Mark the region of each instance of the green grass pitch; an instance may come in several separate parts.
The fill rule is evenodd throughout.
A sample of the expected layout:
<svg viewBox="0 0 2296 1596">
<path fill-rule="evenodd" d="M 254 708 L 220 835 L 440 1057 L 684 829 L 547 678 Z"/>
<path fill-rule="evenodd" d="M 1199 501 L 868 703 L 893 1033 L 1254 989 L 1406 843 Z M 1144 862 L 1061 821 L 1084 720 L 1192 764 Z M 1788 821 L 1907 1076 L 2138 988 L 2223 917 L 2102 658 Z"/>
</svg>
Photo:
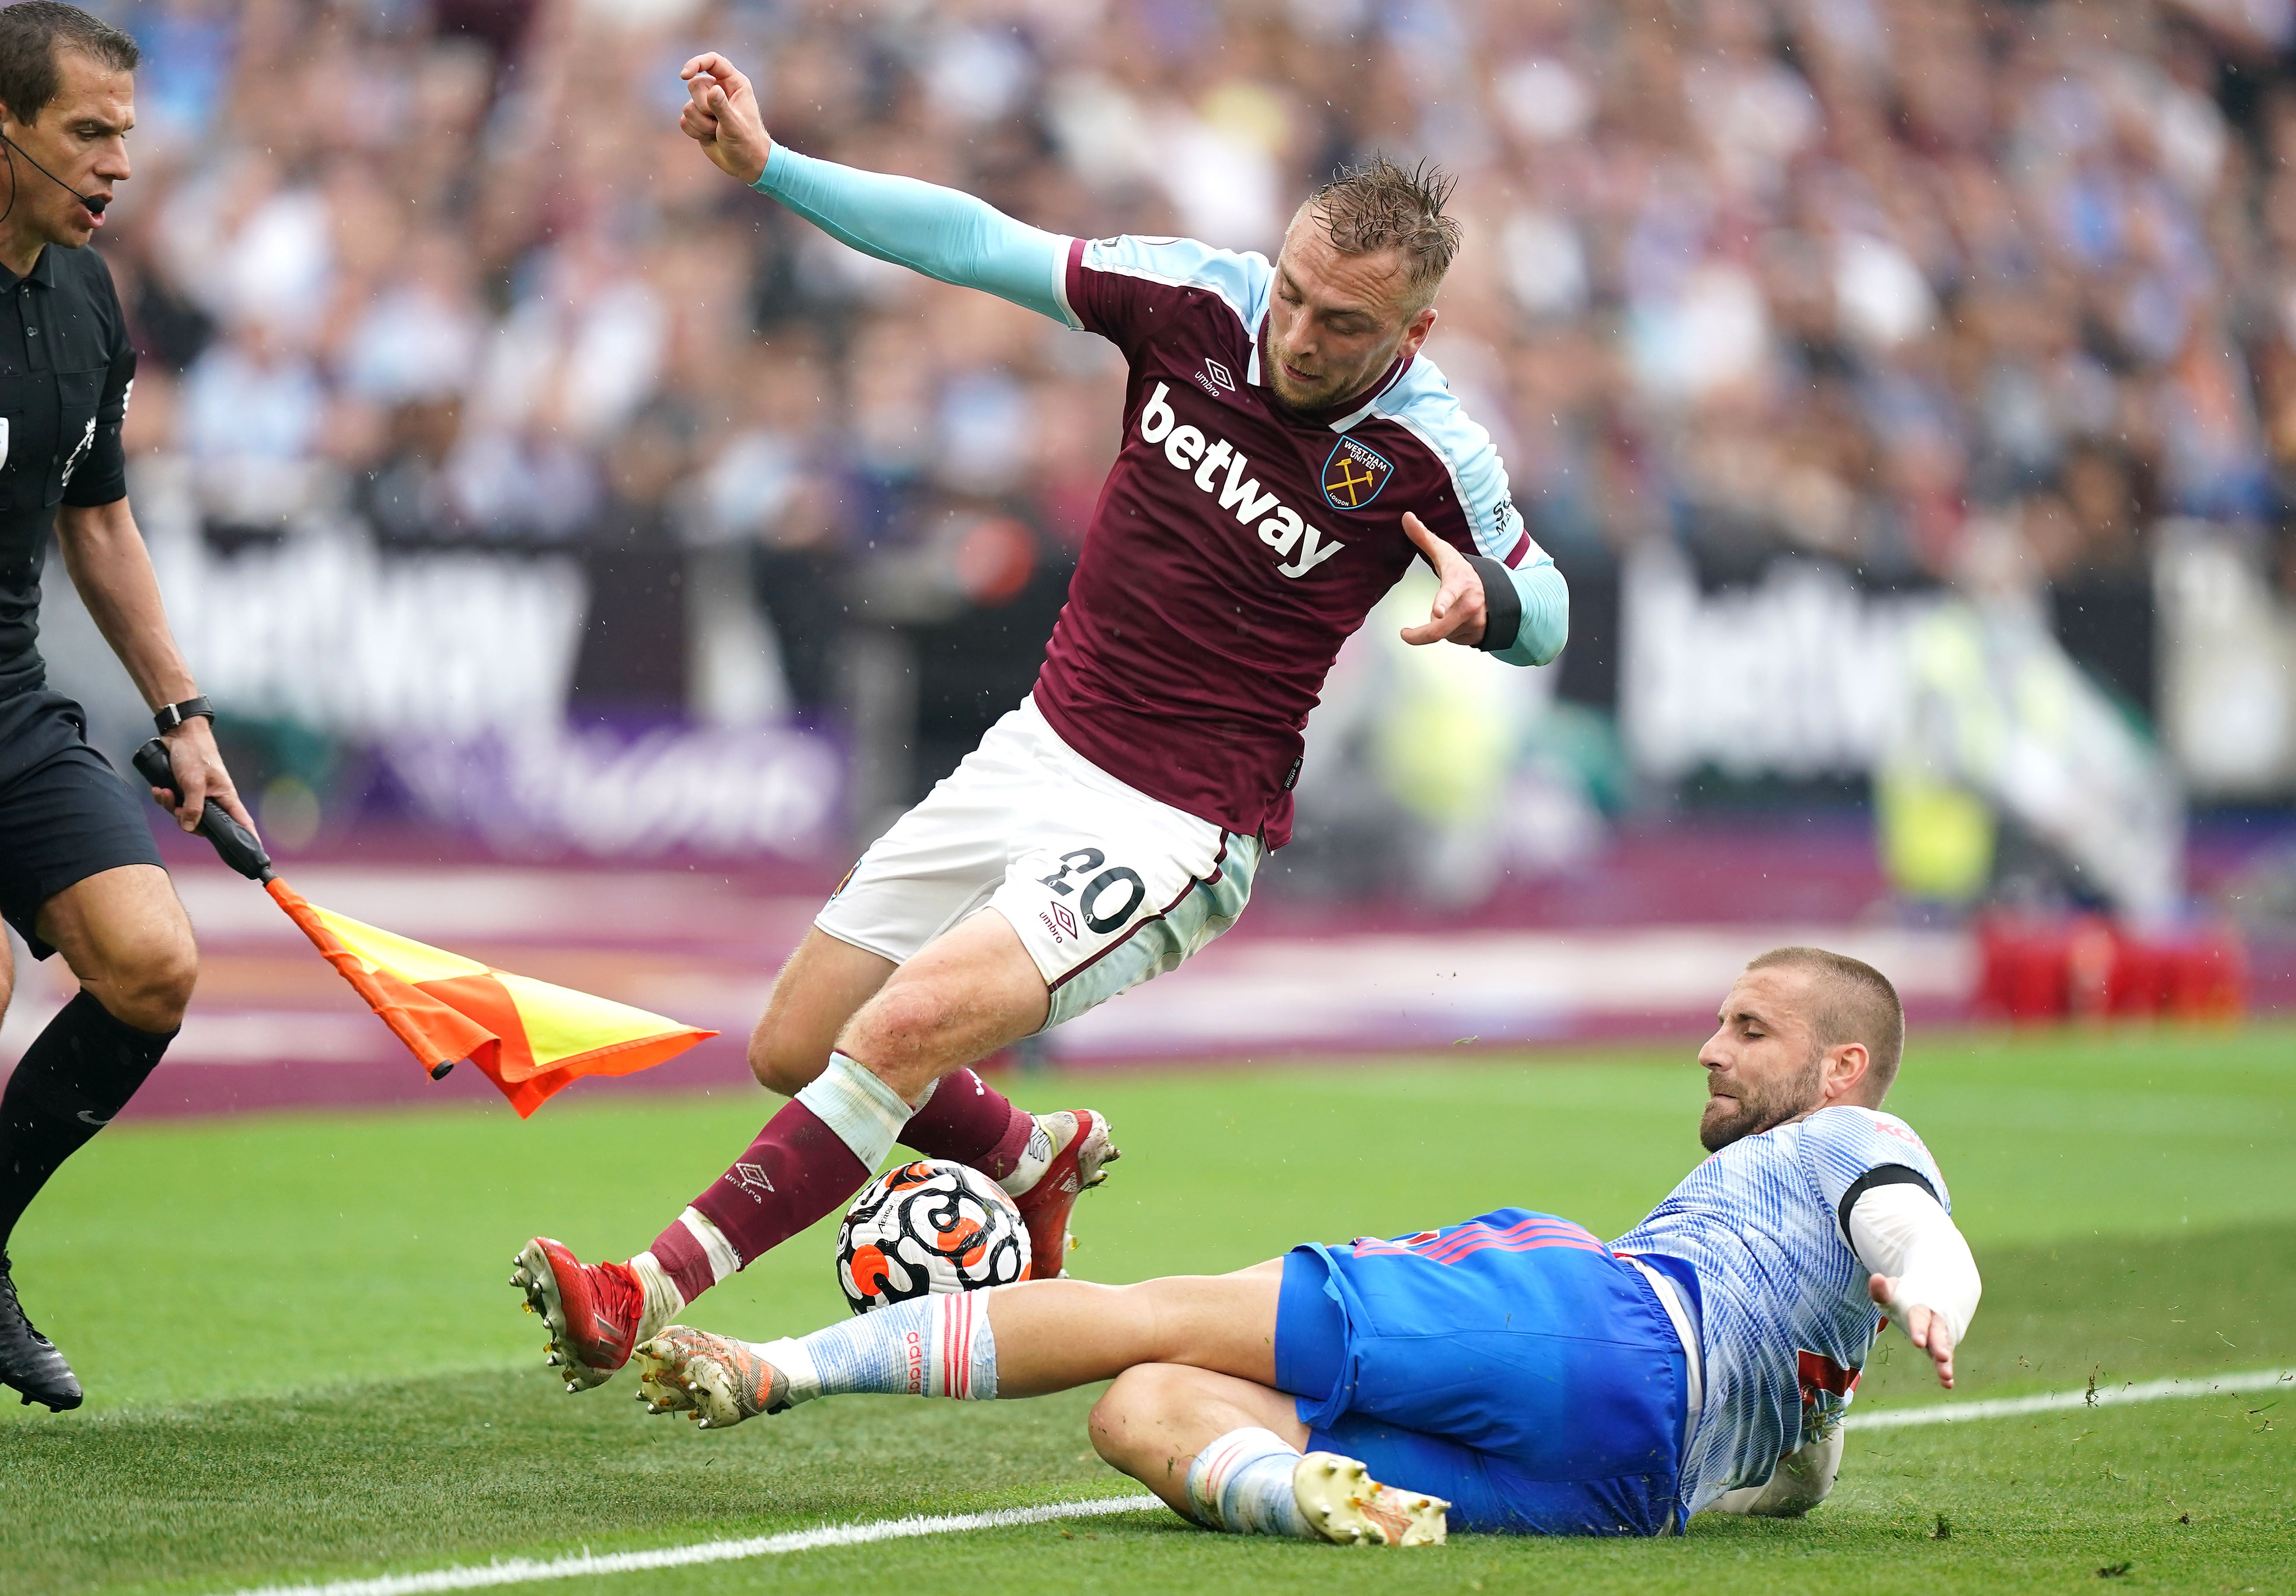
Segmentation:
<svg viewBox="0 0 2296 1596">
<path fill-rule="evenodd" d="M 564 1395 L 539 1365 L 540 1330 L 504 1283 L 514 1248 L 541 1230 L 593 1256 L 639 1248 L 747 1140 L 767 1100 L 734 1087 L 706 1098 L 559 1100 L 531 1122 L 467 1109 L 119 1128 L 94 1142 L 35 1207 L 14 1243 L 18 1273 L 37 1318 L 72 1355 L 94 1397 L 71 1416 L 8 1407 L 0 1424 L 0 1588 L 13 1596 L 116 1590 L 209 1592 L 591 1550 L 636 1550 L 854 1521 L 1128 1494 L 1090 1454 L 1081 1422 L 1091 1393 L 994 1405 L 841 1398 L 718 1436 L 642 1414 L 627 1377 L 579 1398 Z M 2271 1393 L 1854 1435 L 1833 1498 L 1799 1524 L 1699 1520 L 1685 1539 L 1584 1543 L 1472 1538 L 1408 1555 L 1213 1536 L 1145 1513 L 521 1588 L 642 1596 L 696 1590 L 1312 1591 L 1947 1592 L 2296 1589 L 2296 1404 Z M 1940 1157 L 1988 1288 L 1964 1359 L 1963 1399 L 2296 1363 L 2296 1029 L 1918 1038 L 1892 1104 Z M 1302 1240 L 1408 1231 L 1513 1203 L 1555 1210 L 1614 1235 L 1700 1157 L 1693 1134 L 1700 1092 L 1685 1048 L 1510 1063 L 1429 1060 L 1023 1083 L 1027 1101 L 1108 1109 L 1128 1155 L 1108 1186 L 1078 1205 L 1077 1273 L 1107 1280 L 1241 1266 Z M 816 1231 L 715 1292 L 690 1317 L 754 1338 L 801 1331 L 841 1316 L 826 1232 Z M 1933 1400 L 1910 1348 L 1890 1332 L 1860 1393 L 1861 1408 Z"/>
</svg>

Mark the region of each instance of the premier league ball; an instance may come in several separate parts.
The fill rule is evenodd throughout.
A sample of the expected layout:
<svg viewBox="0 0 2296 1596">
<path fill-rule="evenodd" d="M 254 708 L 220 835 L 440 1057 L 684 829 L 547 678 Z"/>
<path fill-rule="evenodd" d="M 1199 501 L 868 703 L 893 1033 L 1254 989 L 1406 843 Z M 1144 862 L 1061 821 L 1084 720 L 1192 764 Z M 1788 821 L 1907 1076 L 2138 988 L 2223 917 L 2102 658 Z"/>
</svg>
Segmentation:
<svg viewBox="0 0 2296 1596">
<path fill-rule="evenodd" d="M 837 1246 L 837 1278 L 852 1311 L 857 1314 L 931 1293 L 969 1291 L 1019 1281 L 1026 1276 L 1030 1260 L 1029 1234 L 1015 1204 L 992 1180 L 968 1166 L 945 1160 L 920 1160 L 891 1169 L 862 1191 L 843 1218 Z"/>
</svg>

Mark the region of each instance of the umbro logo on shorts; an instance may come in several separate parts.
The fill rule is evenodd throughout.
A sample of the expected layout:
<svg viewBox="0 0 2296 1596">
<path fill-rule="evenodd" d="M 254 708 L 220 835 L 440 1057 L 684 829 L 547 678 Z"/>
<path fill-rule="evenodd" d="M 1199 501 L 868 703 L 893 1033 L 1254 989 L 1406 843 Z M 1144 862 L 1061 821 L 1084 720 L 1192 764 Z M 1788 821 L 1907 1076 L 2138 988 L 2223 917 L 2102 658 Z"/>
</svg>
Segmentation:
<svg viewBox="0 0 2296 1596">
<path fill-rule="evenodd" d="M 1259 479 L 1246 476 L 1250 462 L 1226 439 L 1209 439 L 1198 427 L 1180 423 L 1168 400 L 1168 385 L 1160 381 L 1140 413 L 1139 431 L 1144 442 L 1162 446 L 1163 455 L 1173 468 L 1190 474 L 1196 488 L 1217 496 L 1220 509 L 1232 512 L 1245 528 L 1256 525 L 1259 539 L 1286 562 L 1277 566 L 1278 574 L 1295 580 L 1344 550 L 1344 544 L 1332 541 L 1271 492 L 1263 492 Z M 1225 481 L 1214 479 L 1222 465 L 1226 467 Z"/>
</svg>

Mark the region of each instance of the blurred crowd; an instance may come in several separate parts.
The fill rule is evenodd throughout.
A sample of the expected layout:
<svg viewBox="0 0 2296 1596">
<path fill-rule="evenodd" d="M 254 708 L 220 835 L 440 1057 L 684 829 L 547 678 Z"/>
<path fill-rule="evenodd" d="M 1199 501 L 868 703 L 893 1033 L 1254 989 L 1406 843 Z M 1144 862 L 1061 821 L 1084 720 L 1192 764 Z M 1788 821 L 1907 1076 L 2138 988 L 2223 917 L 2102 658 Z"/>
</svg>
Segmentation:
<svg viewBox="0 0 2296 1596">
<path fill-rule="evenodd" d="M 1122 370 L 1102 342 L 850 253 L 718 173 L 675 128 L 685 57 L 715 47 L 755 76 L 773 135 L 807 152 L 967 188 L 1034 225 L 1076 234 L 1180 233 L 1272 253 L 1296 200 L 1336 166 L 1377 150 L 1449 166 L 1468 236 L 1430 352 L 1497 439 L 1534 531 L 1576 577 L 1650 540 L 1672 540 L 1724 581 L 1791 551 L 1834 557 L 1881 588 L 1950 578 L 1973 523 L 2014 528 L 2036 571 L 2062 583 L 2137 577 L 2163 518 L 2234 522 L 2267 545 L 2296 486 L 2296 102 L 2280 70 L 2296 36 L 2292 0 L 157 0 L 102 7 L 143 42 L 135 169 L 103 237 L 144 352 L 131 446 L 189 483 L 207 538 L 223 548 L 355 520 L 387 547 L 492 546 L 577 552 L 594 578 L 577 698 L 676 707 L 689 699 L 688 572 L 739 573 L 776 640 L 785 703 L 801 715 L 837 709 L 847 628 L 885 623 L 917 639 L 955 745 L 1025 688 L 1116 440 Z"/>
</svg>

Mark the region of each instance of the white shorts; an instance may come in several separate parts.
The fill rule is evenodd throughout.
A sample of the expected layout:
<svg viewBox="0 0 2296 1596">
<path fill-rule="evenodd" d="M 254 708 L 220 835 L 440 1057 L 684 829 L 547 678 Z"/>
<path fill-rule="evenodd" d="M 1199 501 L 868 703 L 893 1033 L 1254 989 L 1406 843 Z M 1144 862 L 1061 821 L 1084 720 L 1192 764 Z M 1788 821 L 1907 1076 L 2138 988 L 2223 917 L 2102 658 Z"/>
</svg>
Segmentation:
<svg viewBox="0 0 2296 1596">
<path fill-rule="evenodd" d="M 958 768 L 870 847 L 814 922 L 828 936 L 902 963 L 945 930 L 987 906 L 1011 922 L 1045 978 L 1051 996 L 1046 1029 L 1170 969 L 1226 931 L 1243 911 L 1261 855 L 1261 844 L 1147 797 L 1086 760 L 1060 740 L 1031 699 L 997 722 Z"/>
</svg>

